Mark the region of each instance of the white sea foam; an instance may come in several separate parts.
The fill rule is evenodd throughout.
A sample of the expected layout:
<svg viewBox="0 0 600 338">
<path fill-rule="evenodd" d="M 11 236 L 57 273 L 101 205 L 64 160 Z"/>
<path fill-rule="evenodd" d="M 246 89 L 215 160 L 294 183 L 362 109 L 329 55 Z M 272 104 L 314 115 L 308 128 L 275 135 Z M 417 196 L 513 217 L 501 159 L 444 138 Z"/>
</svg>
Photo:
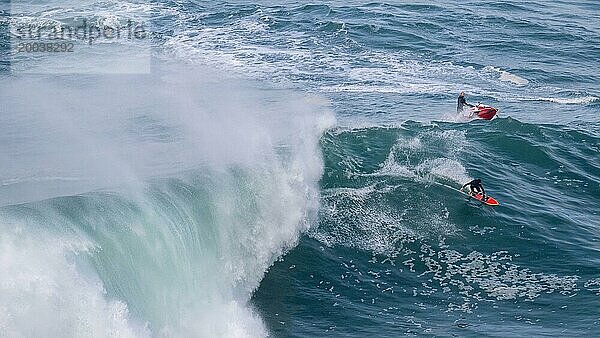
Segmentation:
<svg viewBox="0 0 600 338">
<path fill-rule="evenodd" d="M 491 66 L 487 66 L 483 68 L 483 71 L 499 74 L 498 80 L 505 82 L 509 82 L 519 86 L 523 86 L 528 84 L 529 82 L 528 80 L 517 75 L 513 74 L 509 72 L 496 67 Z"/>
<path fill-rule="evenodd" d="M 521 86 L 526 85 L 530 82 L 526 79 L 518 76 L 505 71 L 502 71 L 500 76 L 499 79 L 500 81 L 509 82 L 513 83 Z"/>
<path fill-rule="evenodd" d="M 107 297 L 103 284 L 96 274 L 76 263 L 79 257 L 95 249 L 93 244 L 81 237 L 72 235 L 58 236 L 44 229 L 33 229 L 25 224 L 3 222 L 0 226 L 0 270 L 2 277 L 0 284 L 0 336 L 11 337 L 32 337 L 36 336 L 67 337 L 85 336 L 106 337 L 150 337 L 150 333 L 144 324 L 131 319 L 127 305 L 121 301 Z"/>
<path fill-rule="evenodd" d="M 325 92 L 346 92 L 369 93 L 383 93 L 390 94 L 388 93 L 403 94 L 418 94 L 427 93 L 431 94 L 438 93 L 444 93 L 448 91 L 449 85 L 430 83 L 408 83 L 404 82 L 393 85 L 382 86 L 366 85 L 346 85 L 324 86 L 320 88 L 320 91 Z"/>
<path fill-rule="evenodd" d="M 460 184 L 467 182 L 471 179 L 463 165 L 458 160 L 445 158 L 437 158 L 435 159 L 427 160 L 419 164 L 415 169 L 417 172 L 432 176 L 431 179 L 442 178 Z"/>
<path fill-rule="evenodd" d="M 595 102 L 599 100 L 599 98 L 595 96 L 583 96 L 579 97 L 562 98 L 548 97 L 531 97 L 521 98 L 522 100 L 527 101 L 543 101 L 557 103 L 561 104 L 584 105 L 589 104 Z"/>
<path fill-rule="evenodd" d="M 394 176 L 410 178 L 416 180 L 428 180 L 443 179 L 452 181 L 461 184 L 469 180 L 470 178 L 465 169 L 458 159 L 459 155 L 466 143 L 465 133 L 461 131 L 448 130 L 446 131 L 430 131 L 416 137 L 406 139 L 400 138 L 393 146 L 385 161 L 381 164 L 381 168 L 372 174 L 367 174 L 364 176 Z M 414 163 L 413 157 L 419 157 L 425 153 L 427 153 L 432 146 L 444 148 L 446 157 L 440 157 L 420 159 Z M 439 145 L 431 145 L 434 143 Z"/>
<path fill-rule="evenodd" d="M 310 236 L 329 246 L 340 245 L 356 248 L 378 254 L 394 255 L 397 250 L 405 245 L 433 235 L 448 235 L 453 233 L 457 230 L 454 225 L 448 221 L 448 211 L 444 208 L 431 208 L 427 210 L 420 208 L 417 201 L 409 200 L 400 208 L 396 205 L 391 205 L 382 197 L 387 194 L 396 194 L 403 190 L 402 186 L 376 188 L 374 187 L 356 188 L 332 189 L 324 191 L 320 213 L 322 227 L 309 230 Z M 420 221 L 414 223 L 415 218 Z"/>
</svg>

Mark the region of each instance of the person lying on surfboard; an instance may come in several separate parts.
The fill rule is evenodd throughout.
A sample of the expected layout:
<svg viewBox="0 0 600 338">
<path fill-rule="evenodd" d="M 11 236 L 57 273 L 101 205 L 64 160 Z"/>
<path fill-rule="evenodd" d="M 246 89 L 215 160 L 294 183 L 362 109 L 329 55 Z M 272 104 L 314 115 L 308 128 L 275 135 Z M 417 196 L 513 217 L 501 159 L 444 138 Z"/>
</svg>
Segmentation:
<svg viewBox="0 0 600 338">
<path fill-rule="evenodd" d="M 457 111 L 457 113 L 459 113 L 463 111 L 465 105 L 472 107 L 475 107 L 475 105 L 470 104 L 466 102 L 465 96 L 465 92 L 463 91 L 462 90 L 458 98 Z"/>
<path fill-rule="evenodd" d="M 482 195 L 482 200 L 485 201 L 487 200 L 487 197 L 485 193 L 485 189 L 484 189 L 480 179 L 475 179 L 465 184 L 461 187 L 461 191 L 467 187 L 469 187 L 468 188 L 467 192 L 472 195 L 476 195 L 479 193 L 483 194 Z"/>
</svg>

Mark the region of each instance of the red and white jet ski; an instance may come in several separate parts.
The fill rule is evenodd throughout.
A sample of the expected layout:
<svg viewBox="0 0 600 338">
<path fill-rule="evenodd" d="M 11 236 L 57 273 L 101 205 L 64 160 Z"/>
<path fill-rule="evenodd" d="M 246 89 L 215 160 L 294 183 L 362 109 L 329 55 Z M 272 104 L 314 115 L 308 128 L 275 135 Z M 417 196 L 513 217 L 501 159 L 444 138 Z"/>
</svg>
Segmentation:
<svg viewBox="0 0 600 338">
<path fill-rule="evenodd" d="M 479 104 L 474 107 L 468 109 L 467 112 L 469 113 L 468 117 L 473 118 L 476 116 L 480 118 L 485 120 L 489 120 L 493 119 L 496 115 L 498 111 L 499 110 L 493 107 L 481 104 Z"/>
</svg>

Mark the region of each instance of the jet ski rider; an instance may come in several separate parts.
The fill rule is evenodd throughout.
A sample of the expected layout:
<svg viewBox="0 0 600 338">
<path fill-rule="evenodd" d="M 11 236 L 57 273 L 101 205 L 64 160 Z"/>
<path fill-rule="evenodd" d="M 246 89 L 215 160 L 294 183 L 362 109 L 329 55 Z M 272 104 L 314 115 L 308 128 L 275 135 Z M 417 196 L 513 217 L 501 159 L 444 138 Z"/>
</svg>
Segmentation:
<svg viewBox="0 0 600 338">
<path fill-rule="evenodd" d="M 457 111 L 457 113 L 459 113 L 463 111 L 465 105 L 472 107 L 475 107 L 475 105 L 470 104 L 466 102 L 465 96 L 465 92 L 463 91 L 462 90 L 458 98 Z"/>
</svg>

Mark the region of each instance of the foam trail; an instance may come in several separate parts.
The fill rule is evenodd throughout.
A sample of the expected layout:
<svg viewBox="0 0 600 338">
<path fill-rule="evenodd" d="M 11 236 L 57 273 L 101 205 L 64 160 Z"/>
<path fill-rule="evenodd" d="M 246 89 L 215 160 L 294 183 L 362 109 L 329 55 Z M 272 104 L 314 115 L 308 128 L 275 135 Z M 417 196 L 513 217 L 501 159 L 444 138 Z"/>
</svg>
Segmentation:
<svg viewBox="0 0 600 338">
<path fill-rule="evenodd" d="M 373 173 L 363 175 L 366 176 L 395 176 L 408 178 L 415 181 L 443 179 L 449 181 L 459 184 L 471 180 L 465 168 L 458 159 L 458 155 L 464 147 L 466 140 L 464 133 L 455 131 L 445 131 L 441 132 L 427 132 L 412 138 L 400 138 L 392 147 L 387 157 L 378 170 Z M 444 151 L 445 156 L 436 157 L 424 156 L 432 145 Z M 441 142 L 441 145 L 435 145 Z"/>
<path fill-rule="evenodd" d="M 528 101 L 543 101 L 561 104 L 576 105 L 582 105 L 589 104 L 595 102 L 599 100 L 599 98 L 594 96 L 581 96 L 583 97 L 564 98 L 542 97 L 538 97 L 524 98 L 521 100 Z"/>
</svg>

